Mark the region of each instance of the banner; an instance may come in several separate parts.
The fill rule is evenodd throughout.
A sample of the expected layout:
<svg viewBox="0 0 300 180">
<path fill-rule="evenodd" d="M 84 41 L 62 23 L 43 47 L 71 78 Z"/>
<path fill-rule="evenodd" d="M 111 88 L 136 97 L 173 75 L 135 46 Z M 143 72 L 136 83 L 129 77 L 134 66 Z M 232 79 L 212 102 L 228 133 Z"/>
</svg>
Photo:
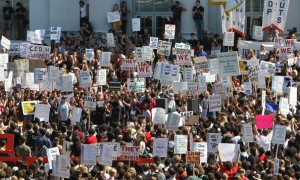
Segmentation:
<svg viewBox="0 0 300 180">
<path fill-rule="evenodd" d="M 263 15 L 262 30 L 266 30 L 272 27 L 283 33 L 284 31 L 287 17 L 289 4 L 290 0 L 265 0 L 264 7 Z"/>
<path fill-rule="evenodd" d="M 5 37 L 3 35 L 1 41 L 1 46 L 2 46 L 8 50 L 10 49 L 11 45 L 11 41 Z"/>
<path fill-rule="evenodd" d="M 108 23 L 116 22 L 120 21 L 120 12 L 116 11 L 112 12 L 107 12 L 107 19 Z"/>
<path fill-rule="evenodd" d="M 139 152 L 140 154 L 139 149 L 140 149 L 139 146 L 121 146 L 120 160 L 133 161 L 138 161 L 139 159 Z"/>
<path fill-rule="evenodd" d="M 107 84 L 106 80 L 107 81 L 106 69 L 100 69 L 102 70 L 97 70 L 97 76 L 96 85 L 106 85 Z"/>
<path fill-rule="evenodd" d="M 49 60 L 49 59 L 51 48 L 50 46 L 35 45 L 31 44 L 30 46 L 29 44 L 28 52 L 29 52 L 28 54 L 28 58 L 31 59 L 42 59 Z"/>
<path fill-rule="evenodd" d="M 239 69 L 238 56 L 236 51 L 232 52 L 229 52 L 219 53 L 217 59 L 218 57 L 218 62 L 219 74 L 223 76 L 235 76 L 240 74 Z"/>
<path fill-rule="evenodd" d="M 175 135 L 174 138 L 174 154 L 186 154 L 188 145 L 188 136 L 186 135 Z"/>
<path fill-rule="evenodd" d="M 93 111 L 97 110 L 96 109 L 97 103 L 96 102 L 96 98 L 95 97 L 87 96 L 86 96 L 84 100 L 84 107 Z"/>
<path fill-rule="evenodd" d="M 212 112 L 217 111 L 221 111 L 222 104 L 221 95 L 213 95 L 209 96 L 209 111 Z"/>
<path fill-rule="evenodd" d="M 285 144 L 286 136 L 287 126 L 281 125 L 274 125 L 272 137 L 272 143 L 275 144 Z"/>
<path fill-rule="evenodd" d="M 233 0 L 235 1 L 231 0 L 226 0 L 226 3 L 225 10 L 227 13 L 236 9 L 242 4 L 245 4 L 245 0 Z M 245 11 L 245 8 L 244 9 Z"/>
<path fill-rule="evenodd" d="M 156 37 L 150 37 L 150 41 L 149 46 L 150 47 L 153 49 L 157 49 L 158 45 L 158 38 Z"/>
<path fill-rule="evenodd" d="M 207 163 L 207 156 L 208 158 L 207 152 L 208 154 L 207 146 L 207 142 L 194 142 L 194 147 L 193 151 L 198 152 L 200 152 L 200 163 Z"/>
<path fill-rule="evenodd" d="M 36 104 L 35 109 L 34 115 L 34 119 L 37 118 L 41 119 L 40 120 L 40 121 L 49 122 L 50 106 L 51 105 L 43 104 Z"/>
<path fill-rule="evenodd" d="M 221 11 L 222 29 L 222 33 L 226 32 L 231 31 L 235 32 L 243 36 L 244 36 L 245 22 L 245 12 L 246 10 L 245 5 L 245 1 L 243 1 L 235 10 L 230 12 L 231 13 L 225 12 L 225 11 L 223 7 L 221 5 Z"/>
<path fill-rule="evenodd" d="M 111 52 L 101 52 L 100 57 L 100 66 L 105 67 L 109 67 L 111 62 L 110 63 L 111 59 Z"/>
<path fill-rule="evenodd" d="M 55 40 L 55 42 L 60 42 L 61 36 L 61 27 L 50 27 L 50 38 L 51 40 Z"/>
<path fill-rule="evenodd" d="M 133 79 L 129 78 L 127 80 L 127 86 L 128 92 L 132 92 L 133 91 L 137 93 L 141 93 L 145 91 L 145 79 L 143 78 L 137 78 Z"/>
<path fill-rule="evenodd" d="M 273 114 L 269 115 L 256 115 L 256 125 L 257 129 L 272 128 L 273 124 L 274 116 Z"/>
<path fill-rule="evenodd" d="M 73 90 L 73 86 L 72 75 L 63 75 L 65 76 L 61 76 L 61 92 L 72 92 Z"/>
<path fill-rule="evenodd" d="M 169 149 L 168 142 L 168 138 L 153 138 L 153 156 L 167 157 L 168 155 L 168 147 Z"/>
<path fill-rule="evenodd" d="M 140 78 L 151 77 L 153 73 L 152 72 L 152 66 L 147 65 L 145 66 L 139 66 L 138 64 L 137 69 L 138 77 Z"/>
<path fill-rule="evenodd" d="M 114 37 L 113 33 L 106 33 L 107 46 L 110 47 L 115 47 L 115 44 Z"/>
<path fill-rule="evenodd" d="M 186 153 L 186 164 L 199 164 L 201 163 L 200 158 L 200 152 L 188 151 Z"/>
<path fill-rule="evenodd" d="M 174 39 L 175 37 L 175 25 L 171 24 L 165 24 L 165 31 L 164 38 L 167 39 Z"/>
<path fill-rule="evenodd" d="M 165 41 L 161 40 L 159 40 L 158 44 L 157 53 L 161 55 L 167 56 L 171 56 L 170 55 L 171 50 L 172 42 Z"/>
<path fill-rule="evenodd" d="M 135 32 L 140 31 L 140 18 L 132 18 L 132 31 Z"/>
</svg>

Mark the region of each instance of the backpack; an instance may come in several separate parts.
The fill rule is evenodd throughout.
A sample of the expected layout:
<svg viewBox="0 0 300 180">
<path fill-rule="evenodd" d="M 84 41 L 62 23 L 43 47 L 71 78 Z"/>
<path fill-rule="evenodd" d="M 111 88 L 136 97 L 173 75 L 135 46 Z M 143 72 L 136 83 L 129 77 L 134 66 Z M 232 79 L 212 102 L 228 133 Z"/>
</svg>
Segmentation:
<svg viewBox="0 0 300 180">
<path fill-rule="evenodd" d="M 39 150 L 38 155 L 43 157 L 47 156 L 47 149 L 48 149 L 45 145 Z"/>
</svg>

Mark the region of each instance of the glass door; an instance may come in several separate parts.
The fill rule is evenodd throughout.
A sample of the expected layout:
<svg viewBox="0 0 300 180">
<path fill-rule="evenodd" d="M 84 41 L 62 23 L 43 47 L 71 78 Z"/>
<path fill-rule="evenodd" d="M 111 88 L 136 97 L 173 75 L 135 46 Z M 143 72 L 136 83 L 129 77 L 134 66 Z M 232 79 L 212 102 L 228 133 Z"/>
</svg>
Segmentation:
<svg viewBox="0 0 300 180">
<path fill-rule="evenodd" d="M 148 31 L 152 34 L 154 28 L 153 25 L 153 16 L 151 15 L 147 16 L 149 15 L 140 15 L 142 16 L 137 16 L 137 18 L 140 18 L 141 26 L 141 32 L 142 34 L 144 29 L 148 29 Z"/>
<path fill-rule="evenodd" d="M 155 19 L 156 19 L 156 23 L 155 24 L 156 26 L 155 31 L 155 35 L 158 37 L 162 37 L 163 34 L 165 29 L 165 24 L 169 24 L 171 23 L 170 19 L 171 20 L 170 16 L 163 15 L 161 16 L 162 15 L 157 15 Z"/>
</svg>

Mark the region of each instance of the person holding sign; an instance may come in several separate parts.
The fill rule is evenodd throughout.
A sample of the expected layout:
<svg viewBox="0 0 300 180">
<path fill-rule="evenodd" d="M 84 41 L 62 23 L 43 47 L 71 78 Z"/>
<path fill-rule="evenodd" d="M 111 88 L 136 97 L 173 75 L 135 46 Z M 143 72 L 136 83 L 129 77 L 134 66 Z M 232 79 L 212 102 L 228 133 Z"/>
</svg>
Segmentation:
<svg viewBox="0 0 300 180">
<path fill-rule="evenodd" d="M 192 14 L 194 20 L 196 25 L 197 30 L 198 40 L 201 41 L 203 40 L 204 21 L 203 19 L 204 13 L 204 9 L 201 5 L 200 7 L 200 0 L 197 0 L 196 2 L 196 6 L 193 7 Z"/>
<path fill-rule="evenodd" d="M 121 21 L 117 21 L 112 23 L 112 28 L 117 31 L 119 31 L 121 29 L 122 23 Z M 117 12 L 120 13 L 119 6 L 118 4 L 114 4 L 113 8 L 113 12 Z"/>
<path fill-rule="evenodd" d="M 233 163 L 229 161 L 227 161 L 223 164 L 221 157 L 219 152 L 218 151 L 219 165 L 220 163 L 222 173 L 224 173 L 228 175 L 228 179 L 232 179 L 234 175 L 238 170 L 239 166 L 238 168 L 238 163 L 240 159 L 240 150 L 238 153 L 237 159 L 235 163 Z"/>
</svg>

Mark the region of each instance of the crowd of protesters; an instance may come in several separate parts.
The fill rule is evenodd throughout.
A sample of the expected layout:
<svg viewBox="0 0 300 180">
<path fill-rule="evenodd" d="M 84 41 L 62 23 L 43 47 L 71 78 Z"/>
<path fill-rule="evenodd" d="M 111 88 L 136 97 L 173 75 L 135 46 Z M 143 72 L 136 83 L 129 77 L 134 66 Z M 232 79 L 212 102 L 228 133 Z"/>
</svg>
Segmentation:
<svg viewBox="0 0 300 180">
<path fill-rule="evenodd" d="M 274 94 L 271 89 L 272 77 L 266 77 L 266 88 L 253 88 L 253 94 L 247 96 L 243 91 L 243 83 L 247 78 L 240 76 L 231 77 L 231 97 L 222 101 L 222 110 L 218 112 L 209 112 L 209 96 L 214 95 L 212 83 L 208 83 L 206 92 L 198 94 L 194 97 L 189 97 L 184 93 L 175 94 L 170 86 L 166 86 L 157 80 L 150 77 L 146 78 L 146 90 L 141 93 L 127 91 L 127 78 L 138 78 L 137 71 L 121 71 L 121 64 L 123 59 L 135 59 L 135 47 L 149 46 L 151 34 L 146 28 L 140 33 L 135 32 L 129 37 L 122 33 L 122 23 L 126 23 L 124 18 L 121 23 L 115 23 L 109 32 L 114 34 L 115 42 L 115 47 L 107 47 L 106 33 L 94 33 L 91 24 L 82 17 L 81 31 L 78 35 L 64 32 L 59 43 L 52 42 L 52 52 L 49 60 L 45 60 L 45 67 L 56 66 L 63 70 L 65 75 L 74 74 L 73 97 L 67 98 L 68 94 L 63 93 L 58 90 L 38 92 L 29 88 L 24 89 L 19 84 L 9 93 L 4 91 L 4 83 L 1 81 L 0 108 L 0 134 L 14 134 L 14 145 L 16 156 L 21 156 L 23 160 L 13 165 L 0 161 L 0 179 L 51 179 L 51 171 L 46 168 L 43 160 L 44 148 L 58 147 L 63 156 L 62 146 L 64 141 L 72 142 L 71 151 L 72 163 L 70 179 L 104 179 L 108 180 L 119 179 L 179 180 L 183 179 L 190 180 L 200 179 L 205 180 L 245 180 L 249 179 L 284 180 L 300 179 L 300 104 L 296 106 L 290 106 L 289 114 L 283 114 L 275 107 L 279 102 L 280 97 L 288 97 L 287 93 L 279 94 Z M 207 133 L 222 133 L 222 143 L 235 143 L 240 145 L 239 157 L 236 162 L 222 162 L 217 153 L 208 155 L 207 163 L 190 165 L 186 163 L 185 155 L 174 154 L 174 135 L 192 135 L 194 142 L 205 142 Z M 122 146 L 128 143 L 140 147 L 140 157 L 153 159 L 155 163 L 136 164 L 132 166 L 125 162 L 114 161 L 112 167 L 101 165 L 101 161 L 91 167 L 80 164 L 81 150 L 81 144 L 90 144 L 99 142 L 118 142 Z M 151 116 L 151 110 L 156 107 L 156 98 L 167 98 L 168 113 L 188 111 L 187 102 L 189 98 L 199 99 L 199 122 L 189 126 L 183 122 L 177 131 L 168 131 L 165 124 L 153 124 Z M 274 161 L 277 145 L 271 144 L 272 129 L 257 129 L 255 123 L 255 115 L 262 114 L 262 90 L 266 91 L 266 103 L 271 105 L 266 108 L 266 114 L 275 114 L 274 123 L 287 126 L 286 141 L 285 145 L 279 145 L 277 155 L 279 159 L 279 173 L 274 175 Z M 300 83 L 300 53 L 296 49 L 293 64 L 288 66 L 287 60 L 279 57 L 278 48 L 268 52 L 262 43 L 260 54 L 256 54 L 250 50 L 247 59 L 256 58 L 261 61 L 277 63 L 280 67 L 275 76 L 291 76 L 294 83 Z M 221 46 L 222 42 L 216 34 L 213 38 L 206 35 L 199 41 L 191 32 L 191 39 L 187 40 L 178 31 L 174 43 L 189 43 L 195 51 L 195 56 L 207 56 L 209 62 L 210 56 L 209 50 L 213 46 Z M 23 115 L 21 101 L 37 100 L 42 104 L 47 104 L 51 106 L 49 123 L 45 123 L 32 115 Z M 107 69 L 107 82 L 118 79 L 121 83 L 120 91 L 110 91 L 108 86 L 96 86 L 96 70 Z M 168 158 L 163 158 L 152 155 L 153 145 L 153 138 L 169 138 Z M 145 61 L 142 65 L 151 66 L 154 71 L 156 63 L 171 63 L 176 64 L 176 56 L 165 57 L 154 50 L 152 59 Z M 87 89 L 81 88 L 77 79 L 79 71 L 91 71 L 93 86 Z M 241 123 L 252 123 L 254 136 L 254 143 L 245 143 L 242 138 Z M 96 111 L 90 111 L 84 107 L 84 100 L 86 95 L 96 97 L 96 101 L 104 101 L 103 106 L 97 107 Z M 80 123 L 71 126 L 70 121 L 73 107 L 82 108 Z M 111 65 L 107 68 L 99 65 L 101 52 L 111 52 Z M 86 61 L 85 48 L 92 48 L 95 52 L 94 60 Z M 0 140 L 0 155 L 5 156 L 6 144 L 6 140 Z M 27 168 L 26 163 L 26 157 L 39 157 L 36 161 Z M 194 71 L 195 80 L 202 72 Z M 298 88 L 297 95 L 297 102 L 299 103 L 300 93 Z M 295 34 L 291 33 L 289 38 L 294 38 Z M 194 68 L 192 60 L 190 67 Z M 113 8 L 118 11 L 118 6 Z"/>
</svg>

